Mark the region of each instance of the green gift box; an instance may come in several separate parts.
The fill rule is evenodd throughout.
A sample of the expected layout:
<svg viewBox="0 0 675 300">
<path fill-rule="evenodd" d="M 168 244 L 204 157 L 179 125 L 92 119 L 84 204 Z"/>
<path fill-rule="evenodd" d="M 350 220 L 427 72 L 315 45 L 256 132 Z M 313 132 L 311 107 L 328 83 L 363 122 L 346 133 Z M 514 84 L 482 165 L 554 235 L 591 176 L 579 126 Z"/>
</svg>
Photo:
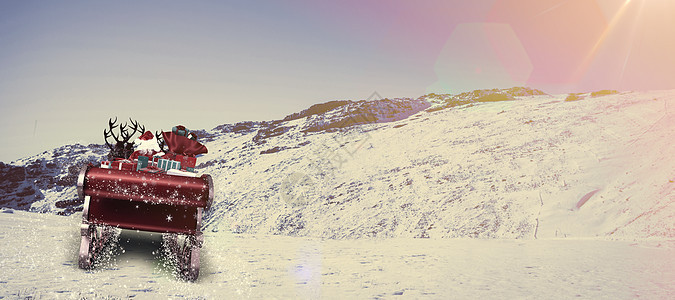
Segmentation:
<svg viewBox="0 0 675 300">
<path fill-rule="evenodd" d="M 158 168 L 162 169 L 166 171 L 167 171 L 171 169 L 176 169 L 180 170 L 180 162 L 166 159 L 159 159 L 158 164 Z"/>
<path fill-rule="evenodd" d="M 149 157 L 145 156 L 139 156 L 138 158 L 137 171 L 147 167 L 149 163 Z"/>
</svg>

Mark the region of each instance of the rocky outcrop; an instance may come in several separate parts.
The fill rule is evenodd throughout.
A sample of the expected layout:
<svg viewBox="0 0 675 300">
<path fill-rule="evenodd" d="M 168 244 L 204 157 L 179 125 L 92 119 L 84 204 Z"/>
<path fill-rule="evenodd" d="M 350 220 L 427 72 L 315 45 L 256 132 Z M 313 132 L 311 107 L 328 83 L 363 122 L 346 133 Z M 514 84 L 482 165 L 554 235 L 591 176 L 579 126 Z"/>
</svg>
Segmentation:
<svg viewBox="0 0 675 300">
<path fill-rule="evenodd" d="M 77 198 L 75 191 L 77 177 L 81 168 L 88 163 L 98 163 L 106 157 L 109 149 L 102 145 L 84 145 L 76 144 L 63 146 L 34 156 L 16 161 L 11 164 L 0 163 L 0 192 L 3 196 L 0 200 L 0 206 L 9 208 L 42 212 L 49 212 L 67 215 L 81 210 L 81 203 Z"/>
</svg>

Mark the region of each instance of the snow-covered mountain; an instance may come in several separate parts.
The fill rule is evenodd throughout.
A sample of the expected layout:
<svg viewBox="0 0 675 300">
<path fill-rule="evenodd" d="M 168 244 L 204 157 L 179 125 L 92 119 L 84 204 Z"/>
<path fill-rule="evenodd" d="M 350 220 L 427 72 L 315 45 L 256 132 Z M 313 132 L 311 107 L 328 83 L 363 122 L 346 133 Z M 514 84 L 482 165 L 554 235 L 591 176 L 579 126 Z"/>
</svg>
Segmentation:
<svg viewBox="0 0 675 300">
<path fill-rule="evenodd" d="M 108 147 L 93 144 L 87 145 L 73 144 L 75 145 L 67 145 L 41 153 L 35 156 L 20 159 L 9 164 L 0 163 L 0 200 L 0 206 L 9 208 L 67 215 L 82 210 L 82 202 L 78 200 L 76 189 L 76 180 L 82 166 L 91 163 L 97 163 L 105 159 L 108 153 Z"/>
<path fill-rule="evenodd" d="M 675 237 L 675 151 L 671 141 L 675 140 L 675 118 L 671 112 L 675 91 L 625 92 L 602 91 L 584 94 L 550 95 L 527 87 L 501 90 L 484 90 L 456 95 L 429 94 L 416 99 L 384 99 L 372 101 L 334 101 L 316 105 L 281 120 L 227 124 L 197 133 L 210 152 L 198 159 L 198 170 L 215 177 L 216 199 L 205 223 L 207 230 L 246 233 L 310 236 L 338 239 L 368 237 L 467 237 L 490 238 L 587 237 L 598 236 L 617 238 Z M 76 200 L 75 178 L 81 164 L 102 160 L 107 152 L 103 146 L 71 145 L 0 166 L 2 207 L 66 214 L 82 209 Z"/>
</svg>

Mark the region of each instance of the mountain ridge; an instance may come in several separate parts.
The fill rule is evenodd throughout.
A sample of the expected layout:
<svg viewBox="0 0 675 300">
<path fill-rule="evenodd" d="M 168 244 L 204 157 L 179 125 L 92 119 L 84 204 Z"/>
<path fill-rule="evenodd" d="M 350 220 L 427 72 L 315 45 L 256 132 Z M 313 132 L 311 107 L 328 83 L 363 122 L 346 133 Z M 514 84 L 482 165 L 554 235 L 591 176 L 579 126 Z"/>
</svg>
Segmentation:
<svg viewBox="0 0 675 300">
<path fill-rule="evenodd" d="M 614 93 L 603 92 L 575 101 L 565 101 L 568 95 L 548 95 L 540 91 L 526 88 L 476 91 L 457 95 L 430 94 L 417 98 L 380 99 L 371 101 L 333 101 L 314 106 L 280 120 L 219 125 L 212 129 L 196 131 L 210 152 L 199 159 L 198 169 L 215 177 L 216 189 L 214 208 L 206 217 L 205 225 L 208 230 L 326 237 L 335 239 L 369 237 L 442 237 L 523 238 L 579 236 L 636 237 L 675 236 L 666 216 L 673 216 L 671 200 L 674 175 L 667 172 L 666 152 L 657 152 L 643 143 L 648 137 L 655 146 L 662 142 L 651 135 L 670 136 L 669 102 L 675 97 L 673 92 Z M 14 178 L 12 186 L 0 185 L 7 196 L 0 205 L 11 208 L 69 215 L 82 209 L 76 198 L 72 171 L 79 165 L 102 160 L 107 150 L 99 145 L 67 146 L 0 166 L 2 177 Z M 632 155 L 660 162 L 659 189 L 631 183 L 636 175 L 603 174 L 609 181 L 605 182 L 593 176 L 609 170 L 622 171 L 620 165 L 634 165 L 628 160 Z M 17 168 L 55 170 L 46 166 L 53 161 L 62 170 L 45 172 L 43 177 L 20 176 Z M 616 149 L 631 141 L 641 154 L 620 154 Z M 632 194 L 622 205 L 619 200 L 621 194 L 631 190 L 645 190 L 644 195 Z M 23 192 L 34 201 L 18 201 Z M 656 123 L 648 124 L 632 116 L 641 116 Z M 648 171 L 636 164 L 642 175 L 647 176 Z M 630 128 L 617 120 L 633 122 Z M 606 211 L 599 219 L 593 212 Z M 585 152 L 596 158 L 590 161 Z"/>
</svg>

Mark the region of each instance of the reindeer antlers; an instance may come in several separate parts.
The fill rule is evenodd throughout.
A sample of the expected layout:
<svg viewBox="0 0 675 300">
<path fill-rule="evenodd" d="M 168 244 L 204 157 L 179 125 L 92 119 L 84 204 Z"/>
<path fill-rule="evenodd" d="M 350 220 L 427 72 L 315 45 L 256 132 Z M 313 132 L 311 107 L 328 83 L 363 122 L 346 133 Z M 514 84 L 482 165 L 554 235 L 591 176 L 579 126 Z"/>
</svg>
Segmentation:
<svg viewBox="0 0 675 300">
<path fill-rule="evenodd" d="M 120 132 L 123 139 L 123 142 L 127 143 L 129 140 L 135 133 L 140 132 L 142 135 L 145 131 L 145 127 L 134 121 L 130 118 L 129 120 L 130 120 L 132 126 L 128 127 L 132 130 L 133 130 L 130 134 L 126 129 L 127 123 L 120 125 Z"/>
<path fill-rule="evenodd" d="M 106 142 L 106 144 L 112 151 L 113 149 L 113 145 L 108 142 L 108 137 L 113 137 L 116 142 L 120 142 L 117 136 L 116 137 L 113 130 L 119 126 L 114 124 L 117 122 L 117 116 L 113 122 L 111 118 L 109 120 L 109 130 L 104 129 L 104 138 Z"/>
<path fill-rule="evenodd" d="M 161 130 L 155 132 L 155 136 L 159 147 L 161 151 L 166 152 L 168 152 L 164 139 L 161 133 L 163 132 Z"/>
<path fill-rule="evenodd" d="M 145 127 L 137 122 L 130 118 L 131 126 L 126 123 L 122 124 L 117 124 L 117 116 L 114 121 L 110 118 L 108 123 L 109 129 L 104 129 L 104 136 L 106 144 L 111 150 L 111 151 L 120 146 L 116 145 L 123 145 L 128 143 L 132 136 L 138 132 L 142 133 L 145 132 Z M 114 129 L 118 128 L 119 135 L 115 135 Z M 108 140 L 111 136 L 114 140 L 114 143 L 109 142 Z M 133 130 L 130 133 L 129 130 Z"/>
</svg>

